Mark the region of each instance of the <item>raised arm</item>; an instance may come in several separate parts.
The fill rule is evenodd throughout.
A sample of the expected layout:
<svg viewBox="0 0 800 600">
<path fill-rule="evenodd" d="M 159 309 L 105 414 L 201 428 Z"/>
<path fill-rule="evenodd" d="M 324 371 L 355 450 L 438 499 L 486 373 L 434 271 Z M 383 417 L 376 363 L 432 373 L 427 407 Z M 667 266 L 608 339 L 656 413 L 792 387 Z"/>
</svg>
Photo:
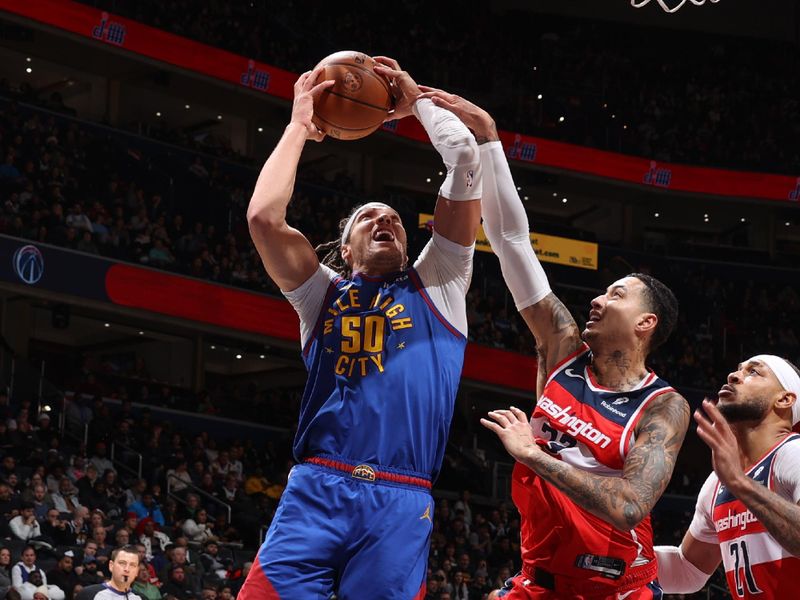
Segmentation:
<svg viewBox="0 0 800 600">
<path fill-rule="evenodd" d="M 322 68 L 301 75 L 294 87 L 294 100 L 291 120 L 278 144 L 264 165 L 257 181 L 247 212 L 248 223 L 251 236 L 268 274 L 283 291 L 294 290 L 309 278 L 319 266 L 317 255 L 308 240 L 301 232 L 286 223 L 286 213 L 294 188 L 297 168 L 306 139 L 321 141 L 324 136 L 311 121 L 314 97 L 333 84 L 330 80 L 315 84 Z"/>
<path fill-rule="evenodd" d="M 636 440 L 625 460 L 622 477 L 606 477 L 579 469 L 545 452 L 535 441 L 526 414 L 517 408 L 489 412 L 493 420 L 481 419 L 482 424 L 496 433 L 511 456 L 528 467 L 563 492 L 577 504 L 622 531 L 631 530 L 648 515 L 670 480 L 677 455 L 688 427 L 689 407 L 685 399 L 677 393 L 671 392 L 654 399 L 646 409 L 635 429 Z"/>
<path fill-rule="evenodd" d="M 389 79 L 395 92 L 396 109 L 390 117 L 398 119 L 413 113 L 425 129 L 434 147 L 442 157 L 447 173 L 439 192 L 434 217 L 434 228 L 439 235 L 462 246 L 471 246 L 475 240 L 481 217 L 482 171 L 480 155 L 477 143 L 467 127 L 455 114 L 436 105 L 428 98 L 419 99 L 421 89 L 406 71 L 401 70 L 396 60 L 383 56 L 377 56 L 375 70 Z"/>
<path fill-rule="evenodd" d="M 483 170 L 482 212 L 485 232 L 500 263 L 505 281 L 523 318 L 536 338 L 541 367 L 539 371 L 541 383 L 555 365 L 578 348 L 581 342 L 579 328 L 566 308 L 551 291 L 546 275 L 531 246 L 529 222 L 512 177 L 494 121 L 486 111 L 459 96 L 423 86 L 423 98 L 429 98 L 438 106 L 451 111 L 463 121 L 473 132 L 479 145 Z"/>
<path fill-rule="evenodd" d="M 696 411 L 694 417 L 698 425 L 697 430 L 698 435 L 712 449 L 712 465 L 721 483 L 756 516 L 758 520 L 786 551 L 795 556 L 800 556 L 800 505 L 783 497 L 747 476 L 741 466 L 738 442 L 728 422 L 716 406 L 711 402 L 704 400 L 703 407 L 707 417 Z M 796 489 L 800 484 L 795 471 L 792 478 L 792 486 Z"/>
</svg>

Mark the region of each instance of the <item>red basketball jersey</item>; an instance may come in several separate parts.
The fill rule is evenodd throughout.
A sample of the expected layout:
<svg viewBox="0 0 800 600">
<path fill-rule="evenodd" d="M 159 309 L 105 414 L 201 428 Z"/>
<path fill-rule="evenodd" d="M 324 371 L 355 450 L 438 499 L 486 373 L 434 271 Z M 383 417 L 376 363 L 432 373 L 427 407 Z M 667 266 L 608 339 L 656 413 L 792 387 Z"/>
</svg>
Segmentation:
<svg viewBox="0 0 800 600">
<path fill-rule="evenodd" d="M 621 592 L 639 587 L 656 578 L 657 567 L 652 542 L 652 531 L 649 516 L 633 530 L 621 531 L 578 506 L 564 494 L 518 462 L 513 473 L 512 496 L 521 516 L 521 543 L 524 572 L 539 568 L 568 579 L 578 588 Z M 598 475 L 613 477 L 621 476 L 625 458 L 634 441 L 633 431 L 646 406 L 656 397 L 674 389 L 651 372 L 632 390 L 621 392 L 604 388 L 596 382 L 590 368 L 592 354 L 585 343 L 578 351 L 565 359 L 551 372 L 531 418 L 531 426 L 538 442 L 551 453 L 573 466 Z"/>
<path fill-rule="evenodd" d="M 798 596 L 797 586 L 800 581 L 800 558 L 792 555 L 779 544 L 747 507 L 716 480 L 711 507 L 711 516 L 720 546 L 723 564 L 731 593 L 734 598 L 757 598 L 761 600 L 784 599 Z M 789 444 L 800 444 L 800 435 L 790 434 L 774 447 L 747 472 L 748 477 L 774 491 L 774 463 L 779 450 Z"/>
</svg>

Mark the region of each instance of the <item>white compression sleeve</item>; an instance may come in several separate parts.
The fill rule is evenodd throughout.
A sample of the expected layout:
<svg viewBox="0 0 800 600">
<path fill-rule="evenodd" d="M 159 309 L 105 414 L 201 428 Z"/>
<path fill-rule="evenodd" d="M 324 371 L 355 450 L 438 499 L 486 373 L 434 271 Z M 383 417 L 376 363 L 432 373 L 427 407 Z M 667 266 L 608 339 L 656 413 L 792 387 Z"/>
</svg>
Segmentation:
<svg viewBox="0 0 800 600">
<path fill-rule="evenodd" d="M 680 547 L 672 546 L 654 546 L 658 564 L 658 580 L 664 592 L 670 594 L 687 594 L 694 593 L 700 590 L 710 578 L 711 574 L 706 574 L 685 558 Z"/>
<path fill-rule="evenodd" d="M 515 302 L 517 309 L 521 310 L 542 300 L 551 290 L 547 277 L 531 245 L 528 219 L 516 189 L 501 142 L 497 141 L 480 145 L 481 159 L 484 169 L 482 212 L 485 233 L 495 253 L 499 259 L 504 279 Z"/>
<path fill-rule="evenodd" d="M 413 106 L 414 113 L 425 129 L 433 145 L 440 154 L 447 169 L 447 175 L 440 189 L 440 195 L 449 200 L 462 201 L 480 199 L 482 194 L 482 172 L 480 155 L 476 141 L 466 126 L 451 112 L 435 105 L 427 98 L 416 101 Z"/>
</svg>

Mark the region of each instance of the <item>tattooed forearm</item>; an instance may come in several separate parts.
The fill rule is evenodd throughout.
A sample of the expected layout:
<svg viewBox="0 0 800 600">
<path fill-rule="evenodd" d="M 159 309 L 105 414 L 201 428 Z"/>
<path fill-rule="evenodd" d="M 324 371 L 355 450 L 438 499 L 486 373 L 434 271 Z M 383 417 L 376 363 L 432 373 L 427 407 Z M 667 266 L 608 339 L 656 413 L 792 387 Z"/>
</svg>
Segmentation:
<svg viewBox="0 0 800 600">
<path fill-rule="evenodd" d="M 661 398 L 657 398 L 654 405 L 648 408 L 636 430 L 637 441 L 626 458 L 622 477 L 606 477 L 586 472 L 543 453 L 537 453 L 528 466 L 543 478 L 558 488 L 580 506 L 621 530 L 630 530 L 647 516 L 666 487 L 673 470 L 676 457 L 684 438 L 689 423 L 689 407 L 685 400 L 677 393 L 670 393 Z"/>
<path fill-rule="evenodd" d="M 795 556 L 800 556 L 800 529 L 797 525 L 800 521 L 800 506 L 788 501 L 764 486 L 755 483 L 752 479 L 746 478 L 739 487 L 729 489 L 748 508 L 782 547 L 788 552 Z"/>
<path fill-rule="evenodd" d="M 548 372 L 562 359 L 576 350 L 581 344 L 580 332 L 574 319 L 568 310 L 555 294 L 551 292 L 540 301 L 533 305 L 524 309 L 521 314 L 536 339 L 540 356 L 544 354 L 548 360 L 539 362 Z"/>
</svg>

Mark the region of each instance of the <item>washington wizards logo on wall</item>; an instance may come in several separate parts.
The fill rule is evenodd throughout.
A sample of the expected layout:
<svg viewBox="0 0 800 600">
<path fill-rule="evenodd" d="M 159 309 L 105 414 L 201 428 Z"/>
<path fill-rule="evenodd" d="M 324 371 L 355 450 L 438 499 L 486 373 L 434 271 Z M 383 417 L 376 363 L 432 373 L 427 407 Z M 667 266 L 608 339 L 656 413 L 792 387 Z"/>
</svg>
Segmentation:
<svg viewBox="0 0 800 600">
<path fill-rule="evenodd" d="M 14 270 L 18 277 L 24 282 L 31 285 L 35 284 L 42 278 L 44 271 L 44 259 L 39 249 L 32 245 L 27 245 L 20 248 L 15 252 L 12 260 Z"/>
</svg>

